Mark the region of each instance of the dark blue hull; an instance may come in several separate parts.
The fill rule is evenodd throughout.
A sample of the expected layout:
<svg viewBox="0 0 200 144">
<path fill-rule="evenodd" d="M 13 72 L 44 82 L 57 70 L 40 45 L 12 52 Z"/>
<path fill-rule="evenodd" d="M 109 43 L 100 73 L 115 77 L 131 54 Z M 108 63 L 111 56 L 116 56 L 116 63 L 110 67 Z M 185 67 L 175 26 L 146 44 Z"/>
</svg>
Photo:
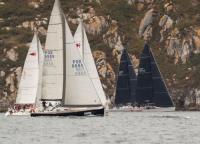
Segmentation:
<svg viewBox="0 0 200 144">
<path fill-rule="evenodd" d="M 31 117 L 46 116 L 82 116 L 93 115 L 100 116 L 104 116 L 104 108 L 99 109 L 86 110 L 74 111 L 70 111 L 54 112 L 41 112 L 31 113 Z"/>
</svg>

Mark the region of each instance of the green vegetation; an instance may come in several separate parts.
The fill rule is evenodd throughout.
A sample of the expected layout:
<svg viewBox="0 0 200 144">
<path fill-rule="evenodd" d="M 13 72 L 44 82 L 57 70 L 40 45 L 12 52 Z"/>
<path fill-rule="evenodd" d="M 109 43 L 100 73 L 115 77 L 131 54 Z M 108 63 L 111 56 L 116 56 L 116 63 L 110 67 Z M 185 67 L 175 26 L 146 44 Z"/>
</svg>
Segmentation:
<svg viewBox="0 0 200 144">
<path fill-rule="evenodd" d="M 5 19 L 5 23 L 0 25 L 1 26 L 9 26 L 14 27 L 20 24 L 24 21 L 31 20 L 33 20 L 38 13 L 37 11 L 29 7 L 27 7 L 27 3 L 22 0 L 12 1 L 14 0 L 8 0 L 7 2 L 6 0 L 6 5 L 0 8 L 0 17 Z"/>
</svg>

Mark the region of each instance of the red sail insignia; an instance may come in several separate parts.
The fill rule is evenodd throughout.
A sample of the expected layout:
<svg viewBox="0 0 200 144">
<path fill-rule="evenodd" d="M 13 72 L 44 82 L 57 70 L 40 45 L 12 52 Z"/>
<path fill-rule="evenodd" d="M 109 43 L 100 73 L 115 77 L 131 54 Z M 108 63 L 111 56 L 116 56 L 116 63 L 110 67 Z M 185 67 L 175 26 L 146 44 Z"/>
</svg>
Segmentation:
<svg viewBox="0 0 200 144">
<path fill-rule="evenodd" d="M 29 53 L 31 54 L 29 55 L 36 56 L 36 52 L 31 52 L 33 53 Z"/>
<path fill-rule="evenodd" d="M 79 48 L 80 48 L 80 43 L 76 43 L 76 47 Z"/>
</svg>

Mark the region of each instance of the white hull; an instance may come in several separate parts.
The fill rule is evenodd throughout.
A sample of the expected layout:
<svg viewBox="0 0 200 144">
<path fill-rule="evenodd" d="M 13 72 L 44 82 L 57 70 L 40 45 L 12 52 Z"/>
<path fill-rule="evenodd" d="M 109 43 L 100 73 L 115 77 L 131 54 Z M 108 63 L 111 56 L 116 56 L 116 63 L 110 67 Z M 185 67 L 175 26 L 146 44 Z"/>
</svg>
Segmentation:
<svg viewBox="0 0 200 144">
<path fill-rule="evenodd" d="M 175 107 L 158 107 L 154 109 L 143 109 L 143 112 L 171 112 L 175 111 Z"/>
<path fill-rule="evenodd" d="M 107 111 L 112 112 L 171 112 L 175 111 L 175 107 L 165 107 L 167 108 L 163 107 L 159 107 L 151 108 L 148 109 L 144 107 L 139 107 L 141 108 L 135 107 L 137 108 L 134 107 L 130 108 L 129 106 L 128 108 L 126 107 L 122 108 L 124 107 L 120 108 L 116 108 L 110 109 Z"/>
<path fill-rule="evenodd" d="M 67 112 L 79 111 L 92 110 L 97 109 L 101 109 L 104 107 L 100 106 L 95 106 L 97 107 L 60 107 L 52 108 L 54 107 L 50 108 L 46 108 L 48 109 L 42 112 L 58 112 L 65 111 L 63 112 L 69 111 Z"/>
<path fill-rule="evenodd" d="M 13 113 L 7 112 L 6 111 L 5 116 L 30 116 L 31 113 L 29 112 L 15 112 Z"/>
<path fill-rule="evenodd" d="M 63 107 L 59 107 L 54 110 L 50 111 L 46 111 L 31 113 L 32 118 L 33 117 L 40 116 L 86 116 L 93 115 L 104 116 L 104 108 L 102 107 L 96 107 L 80 108 L 73 108 Z"/>
<path fill-rule="evenodd" d="M 110 112 L 140 112 L 144 109 L 143 108 L 128 106 L 124 106 L 122 107 L 115 107 L 111 109 L 107 110 Z"/>
</svg>

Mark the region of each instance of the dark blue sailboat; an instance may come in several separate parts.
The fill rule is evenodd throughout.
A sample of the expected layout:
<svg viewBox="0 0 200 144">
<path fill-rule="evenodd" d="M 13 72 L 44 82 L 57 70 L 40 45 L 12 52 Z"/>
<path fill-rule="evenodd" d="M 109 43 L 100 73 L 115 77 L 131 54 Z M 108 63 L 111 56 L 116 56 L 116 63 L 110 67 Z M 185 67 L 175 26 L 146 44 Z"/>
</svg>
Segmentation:
<svg viewBox="0 0 200 144">
<path fill-rule="evenodd" d="M 171 99 L 168 91 L 162 76 L 160 72 L 156 62 L 154 58 L 153 54 L 149 46 L 146 44 L 140 57 L 140 62 L 137 79 L 136 94 L 136 100 L 139 105 L 143 105 L 153 104 L 154 106 L 161 107 L 173 107 L 173 103 Z"/>
<path fill-rule="evenodd" d="M 117 105 L 127 105 L 129 103 L 135 103 L 136 97 L 135 98 L 136 82 L 136 75 L 134 69 L 134 67 L 129 57 L 128 53 L 126 49 L 124 49 L 121 56 L 120 64 L 119 68 L 117 84 L 116 88 L 115 103 Z"/>
</svg>

